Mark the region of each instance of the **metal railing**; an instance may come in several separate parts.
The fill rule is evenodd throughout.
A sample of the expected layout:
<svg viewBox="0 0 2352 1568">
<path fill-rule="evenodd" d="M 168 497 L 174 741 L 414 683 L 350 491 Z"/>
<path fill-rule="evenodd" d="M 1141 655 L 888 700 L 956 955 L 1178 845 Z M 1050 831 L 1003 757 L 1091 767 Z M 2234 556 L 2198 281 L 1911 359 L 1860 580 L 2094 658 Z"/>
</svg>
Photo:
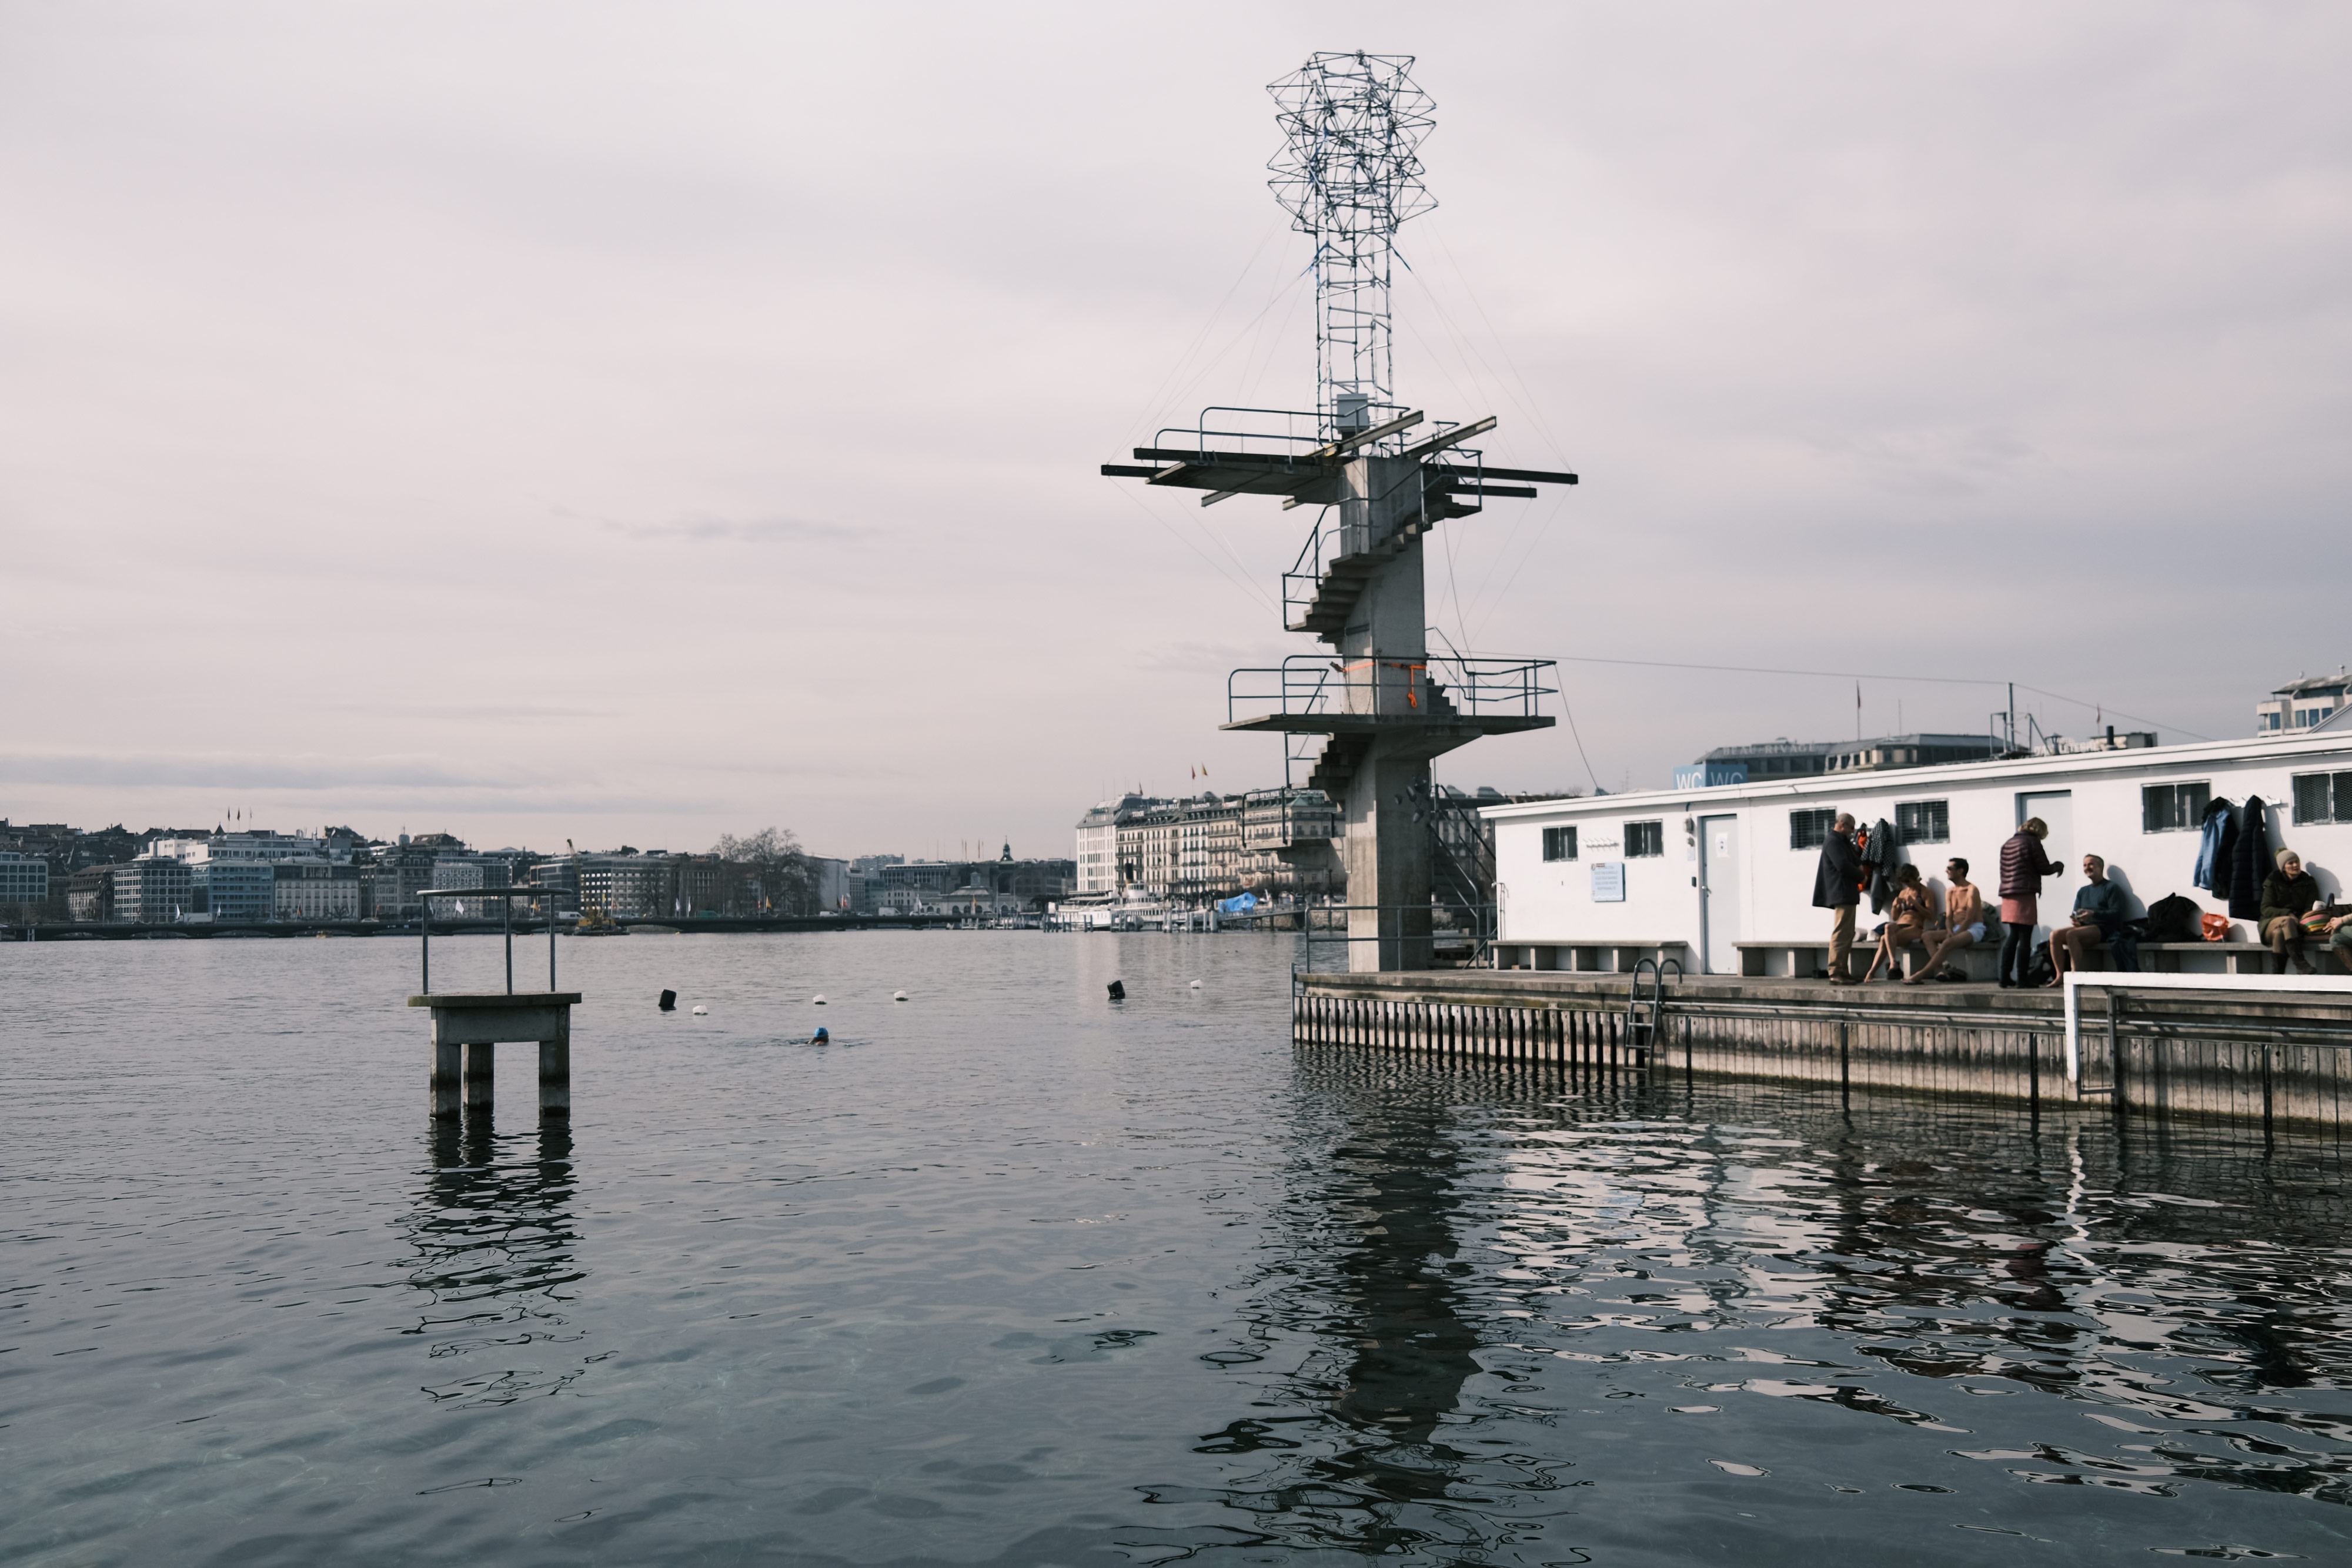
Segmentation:
<svg viewBox="0 0 2352 1568">
<path fill-rule="evenodd" d="M 501 907 L 507 994 L 513 995 L 513 903 L 519 898 L 530 904 L 541 899 L 548 900 L 549 992 L 556 990 L 556 946 L 558 902 L 566 897 L 577 898 L 573 890 L 559 887 L 494 886 L 460 889 L 426 889 L 417 894 L 422 975 L 419 994 L 430 995 L 430 929 L 433 899 L 499 899 Z"/>
<path fill-rule="evenodd" d="M 1267 715 L 1297 717 L 1349 714 L 1433 716 L 1445 711 L 1473 716 L 1539 717 L 1542 698 L 1558 691 L 1550 682 L 1556 661 L 1511 656 L 1430 653 L 1416 659 L 1370 659 L 1344 664 L 1323 653 L 1290 655 L 1278 666 L 1238 669 L 1228 677 L 1228 722 Z M 1433 686 L 1443 694 L 1443 709 L 1428 694 Z"/>
</svg>

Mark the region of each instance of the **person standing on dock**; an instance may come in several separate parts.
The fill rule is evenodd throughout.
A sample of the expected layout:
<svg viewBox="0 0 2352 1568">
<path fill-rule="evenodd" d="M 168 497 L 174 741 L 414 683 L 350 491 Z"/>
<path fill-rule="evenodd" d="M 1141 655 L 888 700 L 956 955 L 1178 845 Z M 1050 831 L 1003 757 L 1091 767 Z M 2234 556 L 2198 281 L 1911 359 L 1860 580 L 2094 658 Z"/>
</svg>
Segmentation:
<svg viewBox="0 0 2352 1568">
<path fill-rule="evenodd" d="M 1834 986 L 1859 983 L 1851 973 L 1850 962 L 1855 930 L 1856 908 L 1864 870 L 1853 837 L 1856 821 L 1850 813 L 1840 812 L 1821 851 L 1813 905 L 1833 911 L 1829 959 L 1829 983 Z"/>
<path fill-rule="evenodd" d="M 2042 849 L 2049 829 L 2040 817 L 2029 818 L 2002 847 L 2000 859 L 2000 916 L 2006 929 L 1999 961 L 2000 985 L 2004 988 L 2022 988 L 2033 950 L 2033 933 L 2038 921 L 2038 897 L 2043 878 L 2061 870 Z"/>
</svg>

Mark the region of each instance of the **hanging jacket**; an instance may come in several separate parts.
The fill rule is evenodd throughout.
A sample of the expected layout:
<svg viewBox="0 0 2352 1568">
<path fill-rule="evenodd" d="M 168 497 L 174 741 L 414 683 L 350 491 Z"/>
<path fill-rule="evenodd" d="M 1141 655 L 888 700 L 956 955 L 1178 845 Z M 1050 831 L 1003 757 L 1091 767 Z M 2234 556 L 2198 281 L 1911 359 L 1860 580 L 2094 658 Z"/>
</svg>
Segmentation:
<svg viewBox="0 0 2352 1568">
<path fill-rule="evenodd" d="M 2210 891 L 2215 890 L 2216 862 L 2221 856 L 2223 837 L 2228 825 L 2231 808 L 2227 800 L 2216 799 L 2210 800 L 2200 826 L 2200 846 L 2192 878 L 2192 885 Z"/>
<path fill-rule="evenodd" d="M 2021 829 L 2003 844 L 2000 852 L 1999 895 L 2003 898 L 2039 897 L 2043 877 L 2058 873 L 2060 867 L 2048 859 L 2042 841 Z"/>
<path fill-rule="evenodd" d="M 1869 873 L 1869 891 L 1873 914 L 1883 913 L 1894 893 L 1893 873 L 1898 862 L 1899 841 L 1895 829 L 1882 818 L 1872 824 L 1861 858 Z"/>
<path fill-rule="evenodd" d="M 2233 886 L 2236 849 L 2241 831 L 2242 812 L 2225 801 L 2218 814 L 2219 834 L 2211 872 L 2210 893 L 2214 900 L 2226 905 L 2231 899 Z"/>
<path fill-rule="evenodd" d="M 2273 868 L 2265 807 L 2259 796 L 2249 795 L 2242 808 L 2242 818 L 2231 857 L 2231 876 L 2228 900 L 2229 915 L 2234 919 L 2260 922 L 2263 887 Z"/>
</svg>

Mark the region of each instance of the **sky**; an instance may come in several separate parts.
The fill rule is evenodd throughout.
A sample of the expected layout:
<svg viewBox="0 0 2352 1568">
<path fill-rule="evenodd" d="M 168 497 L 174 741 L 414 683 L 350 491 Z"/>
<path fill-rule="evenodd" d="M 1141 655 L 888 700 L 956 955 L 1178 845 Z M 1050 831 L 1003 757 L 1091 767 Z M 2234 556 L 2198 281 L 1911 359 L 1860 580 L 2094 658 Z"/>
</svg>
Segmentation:
<svg viewBox="0 0 2352 1568">
<path fill-rule="evenodd" d="M 1643 787 L 1718 744 L 1983 728 L 2011 682 L 2043 731 L 2152 727 L 2166 740 L 2247 734 L 2259 695 L 2352 659 L 2345 560 L 2352 442 L 2352 9 L 2318 4 L 1612 5 L 1123 6 L 487 4 L 0 5 L 0 815 L 19 821 L 451 831 L 478 844 L 693 849 L 772 823 L 822 853 L 1069 855 L 1075 819 L 1104 795 L 1278 784 L 1278 740 L 1222 732 L 1226 673 L 1321 646 L 1280 628 L 1279 583 L 1308 522 L 1253 497 L 1215 507 L 1097 472 L 1209 404 L 1313 405 L 1307 252 L 1265 184 L 1279 141 L 1265 86 L 1321 48 L 1412 54 L 1438 120 L 1422 152 L 1437 209 L 1402 231 L 1395 359 L 1401 400 L 1440 419 L 1497 416 L 1488 463 L 1578 471 L 1582 484 L 1443 525 L 1428 550 L 1432 619 L 1461 647 L 1559 660 L 1567 723 L 1441 758 L 1440 780 L 1516 790 Z"/>
</svg>

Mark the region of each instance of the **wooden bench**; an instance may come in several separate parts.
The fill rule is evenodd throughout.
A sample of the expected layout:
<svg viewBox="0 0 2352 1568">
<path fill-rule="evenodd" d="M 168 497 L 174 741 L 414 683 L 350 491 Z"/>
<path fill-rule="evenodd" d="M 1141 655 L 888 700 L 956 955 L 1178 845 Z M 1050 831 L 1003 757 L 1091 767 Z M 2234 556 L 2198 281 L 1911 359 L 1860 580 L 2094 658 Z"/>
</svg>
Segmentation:
<svg viewBox="0 0 2352 1568">
<path fill-rule="evenodd" d="M 1691 969 L 1690 943 L 1680 939 L 1618 939 L 1602 942 L 1501 942 L 1493 947 L 1496 968 L 1590 973 L 1631 973 L 1645 956 L 1662 963 L 1670 959 L 1681 964 L 1686 973 Z"/>
<path fill-rule="evenodd" d="M 2153 973 L 2216 973 L 2258 975 L 2270 972 L 2272 954 L 2260 943 L 2197 941 L 2181 943 L 2142 943 L 2138 945 L 2141 970 Z M 1815 978 L 1826 971 L 1829 944 L 1823 939 L 1734 943 L 1741 957 L 1742 977 Z M 1975 983 L 1996 981 L 2000 939 L 1996 926 L 1983 941 L 1951 954 L 1946 962 Z M 1858 936 L 1853 959 L 1858 977 L 1868 967 L 1875 945 Z M 2104 943 L 2089 950 L 2097 968 L 2111 969 L 2113 959 L 2108 946 Z M 1908 975 L 1925 956 L 1916 948 L 1906 949 L 1904 972 Z"/>
</svg>

